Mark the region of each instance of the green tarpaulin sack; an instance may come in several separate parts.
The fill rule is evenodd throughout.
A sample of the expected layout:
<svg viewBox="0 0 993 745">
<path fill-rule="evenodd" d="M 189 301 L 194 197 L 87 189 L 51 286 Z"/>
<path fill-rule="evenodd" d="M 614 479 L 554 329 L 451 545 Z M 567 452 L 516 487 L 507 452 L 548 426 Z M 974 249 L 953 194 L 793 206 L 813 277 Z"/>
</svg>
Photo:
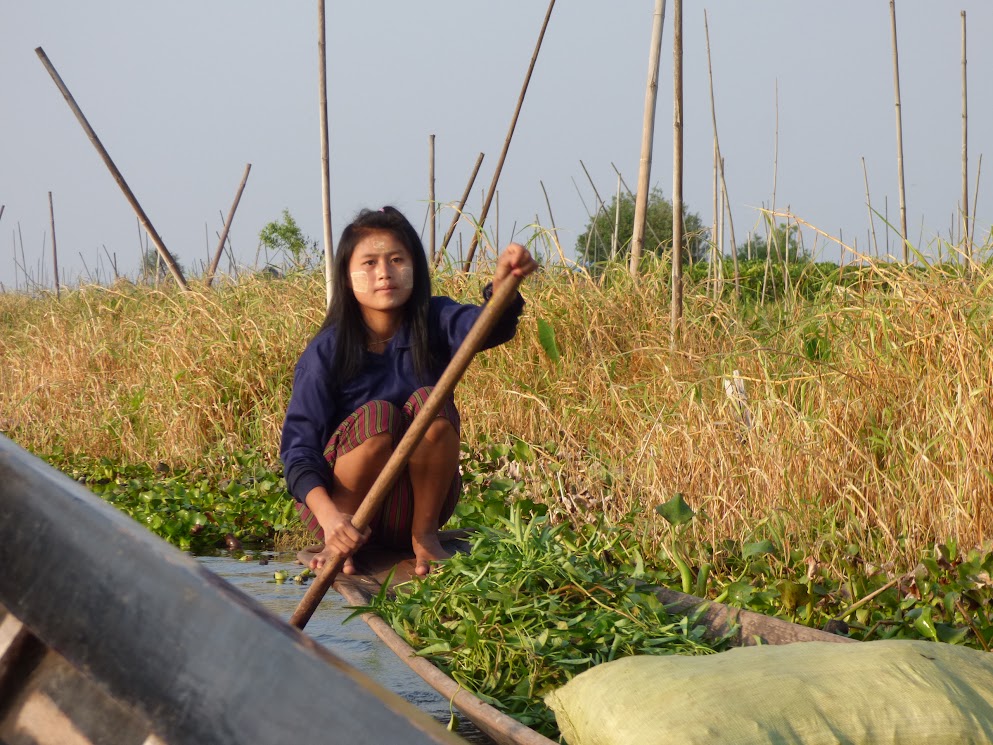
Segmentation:
<svg viewBox="0 0 993 745">
<path fill-rule="evenodd" d="M 971 649 L 922 641 L 893 640 L 848 644 L 817 642 L 738 648 L 718 654 L 695 657 L 634 656 L 593 667 L 545 697 L 568 745 L 695 745 L 837 745 L 908 745 L 944 743 L 993 743 L 993 654 Z"/>
</svg>

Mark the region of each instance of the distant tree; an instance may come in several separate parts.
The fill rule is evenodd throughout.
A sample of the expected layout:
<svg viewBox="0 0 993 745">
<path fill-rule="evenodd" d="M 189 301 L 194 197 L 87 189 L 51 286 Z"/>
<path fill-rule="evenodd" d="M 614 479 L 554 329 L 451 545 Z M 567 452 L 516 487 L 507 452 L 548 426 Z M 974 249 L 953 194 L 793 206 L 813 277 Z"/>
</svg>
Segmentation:
<svg viewBox="0 0 993 745">
<path fill-rule="evenodd" d="M 739 244 L 737 250 L 739 260 L 756 259 L 765 260 L 770 256 L 773 263 L 802 263 L 810 261 L 810 256 L 808 251 L 800 245 L 798 238 L 798 226 L 780 223 L 767 238 L 763 236 L 753 236 L 750 240 L 750 247 L 748 240 Z"/>
<path fill-rule="evenodd" d="M 281 256 L 284 263 L 294 268 L 309 268 L 314 264 L 318 254 L 317 241 L 305 235 L 288 210 L 283 209 L 281 220 L 268 223 L 260 232 L 259 237 L 260 245 L 265 248 L 271 260 L 277 256 Z"/>
<path fill-rule="evenodd" d="M 585 263 L 590 264 L 606 261 L 611 257 L 617 210 L 617 196 L 591 220 L 577 240 L 576 253 Z M 656 188 L 649 195 L 643 253 L 661 255 L 672 249 L 673 215 L 671 202 L 663 197 L 661 191 Z M 695 261 L 703 258 L 707 252 L 707 232 L 699 216 L 688 212 L 684 206 L 684 261 L 691 255 Z M 632 196 L 626 195 L 620 197 L 620 208 L 616 243 L 618 256 L 629 256 L 634 223 L 635 201 Z"/>
<path fill-rule="evenodd" d="M 172 275 L 156 249 L 152 247 L 148 247 L 142 252 L 141 267 L 141 278 L 146 282 L 160 282 L 171 279 Z M 177 265 L 181 273 L 185 275 L 186 270 L 178 260 L 176 260 Z"/>
</svg>

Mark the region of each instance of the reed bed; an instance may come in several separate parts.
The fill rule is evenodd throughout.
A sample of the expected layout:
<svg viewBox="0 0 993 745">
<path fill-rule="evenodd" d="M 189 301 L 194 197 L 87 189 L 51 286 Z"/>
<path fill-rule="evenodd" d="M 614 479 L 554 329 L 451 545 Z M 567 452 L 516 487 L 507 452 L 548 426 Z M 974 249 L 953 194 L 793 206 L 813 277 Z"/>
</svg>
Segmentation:
<svg viewBox="0 0 993 745">
<path fill-rule="evenodd" d="M 636 284 L 620 264 L 596 275 L 552 265 L 525 283 L 527 305 L 516 341 L 477 357 L 455 395 L 463 416 L 463 435 L 470 452 L 488 442 L 526 441 L 538 457 L 505 465 L 530 498 L 560 507 L 580 520 L 602 512 L 613 520 L 638 510 L 648 539 L 662 542 L 673 530 L 651 509 L 680 493 L 698 514 L 685 535 L 702 546 L 772 535 L 786 547 L 811 550 L 827 541 L 854 545 L 872 561 L 912 562 L 939 540 L 955 539 L 962 546 L 986 546 L 993 498 L 993 359 L 990 355 L 993 274 L 988 267 L 908 267 L 878 263 L 858 269 L 858 283 L 826 284 L 811 297 L 788 296 L 773 303 L 718 301 L 704 283 L 686 286 L 683 336 L 674 344 L 669 331 L 669 275 L 665 265 L 649 267 Z M 279 279 L 250 278 L 212 290 L 151 289 L 123 282 L 111 287 L 83 287 L 56 298 L 0 294 L 0 430 L 29 450 L 188 467 L 208 466 L 229 452 L 258 451 L 275 464 L 282 418 L 289 397 L 294 362 L 321 322 L 324 291 L 321 276 L 303 273 Z M 471 300 L 477 298 L 484 277 L 446 271 L 437 276 L 436 291 Z M 744 410 L 725 391 L 737 370 L 748 395 Z M 554 351 L 538 331 L 539 325 L 554 330 Z"/>
</svg>

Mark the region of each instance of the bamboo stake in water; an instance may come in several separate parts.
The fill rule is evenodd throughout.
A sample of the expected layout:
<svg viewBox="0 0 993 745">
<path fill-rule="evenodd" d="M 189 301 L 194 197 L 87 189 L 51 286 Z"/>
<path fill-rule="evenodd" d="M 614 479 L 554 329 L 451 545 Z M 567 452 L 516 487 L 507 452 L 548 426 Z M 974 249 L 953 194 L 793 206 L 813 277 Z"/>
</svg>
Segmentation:
<svg viewBox="0 0 993 745">
<path fill-rule="evenodd" d="M 674 348 L 680 336 L 683 308 L 682 265 L 682 246 L 684 229 L 683 220 L 683 91 L 682 0 L 674 0 L 673 81 L 673 199 L 672 295 L 671 310 L 671 343 Z"/>
<path fill-rule="evenodd" d="M 637 185 L 629 271 L 634 278 L 638 278 L 640 261 L 644 245 L 645 225 L 647 221 L 647 207 L 649 195 L 655 115 L 657 99 L 658 79 L 666 2 L 662 0 L 655 0 L 646 92 L 643 116 L 643 122 L 638 181 Z M 673 225 L 676 221 L 674 212 Z"/>
<path fill-rule="evenodd" d="M 475 354 L 482 346 L 494 326 L 517 292 L 522 279 L 511 274 L 503 280 L 484 308 L 430 394 L 422 409 L 415 418 L 370 489 L 352 519 L 352 524 L 363 533 L 371 523 L 411 455 L 447 398 L 451 395 Z M 290 619 L 290 624 L 302 630 L 306 625 L 343 566 L 345 556 L 334 555 L 325 564 Z"/>
<path fill-rule="evenodd" d="M 318 0 L 318 45 L 319 67 L 318 71 L 320 128 L 321 178 L 326 288 L 326 306 L 330 307 L 332 296 L 333 250 L 330 202 L 329 149 L 327 99 L 327 72 L 325 0 Z"/>
<path fill-rule="evenodd" d="M 53 199 L 51 190 L 48 194 L 50 212 L 50 221 L 52 236 L 52 251 L 54 278 L 54 283 L 56 294 L 56 298 L 60 300 L 60 290 L 58 264 L 55 227 Z"/>
<path fill-rule="evenodd" d="M 904 162 L 902 132 L 902 122 L 897 35 L 895 0 L 890 0 L 891 31 L 893 52 L 895 100 L 898 180 L 898 189 L 900 208 L 901 236 L 903 243 L 903 263 L 909 263 L 909 250 L 906 209 L 906 198 L 904 172 Z"/>
<path fill-rule="evenodd" d="M 223 252 L 225 244 L 233 218 L 246 184 L 251 168 L 251 163 L 248 163 L 245 170 L 241 181 L 227 218 L 224 223 L 217 247 L 206 274 L 205 281 L 206 286 L 210 287 L 215 273 Z"/>
<path fill-rule="evenodd" d="M 969 221 L 968 148 L 968 114 L 967 95 L 966 10 L 961 10 L 961 46 L 962 104 L 962 234 L 963 250 L 967 258 L 971 260 L 972 256 L 972 250 L 969 241 L 970 234 Z"/>
<path fill-rule="evenodd" d="M 538 38 L 511 121 L 500 156 L 497 163 L 478 222 L 478 229 L 474 234 L 463 267 L 465 273 L 469 272 L 474 257 L 480 234 L 483 228 L 492 198 L 495 193 L 504 162 L 506 158 L 530 79 L 533 72 L 547 26 L 556 0 L 550 0 Z"/>
<path fill-rule="evenodd" d="M 134 210 L 140 222 L 150 236 L 157 249 L 158 254 L 164 262 L 179 286 L 184 290 L 189 289 L 181 270 L 155 229 L 117 167 L 56 70 L 41 47 L 37 47 L 35 52 L 59 89 L 92 143 L 95 147 Z"/>
</svg>

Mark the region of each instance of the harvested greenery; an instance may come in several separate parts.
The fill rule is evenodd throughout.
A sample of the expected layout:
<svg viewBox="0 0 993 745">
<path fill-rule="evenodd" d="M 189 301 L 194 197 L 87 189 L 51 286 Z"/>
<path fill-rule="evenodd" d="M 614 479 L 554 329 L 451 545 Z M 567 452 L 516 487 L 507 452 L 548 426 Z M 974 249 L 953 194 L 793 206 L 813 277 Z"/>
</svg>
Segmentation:
<svg viewBox="0 0 993 745">
<path fill-rule="evenodd" d="M 382 617 L 423 656 L 429 658 L 476 696 L 550 737 L 558 735 L 554 716 L 542 701 L 542 695 L 596 664 L 635 654 L 707 654 L 725 648 L 727 640 L 709 641 L 704 638 L 705 628 L 686 616 L 668 614 L 646 582 L 652 579 L 629 532 L 593 525 L 577 533 L 564 524 L 552 525 L 545 514 L 527 519 L 519 503 L 493 527 L 479 528 L 470 554 L 458 554 L 425 579 L 398 585 L 394 599 L 382 592 L 366 607 Z"/>
</svg>

